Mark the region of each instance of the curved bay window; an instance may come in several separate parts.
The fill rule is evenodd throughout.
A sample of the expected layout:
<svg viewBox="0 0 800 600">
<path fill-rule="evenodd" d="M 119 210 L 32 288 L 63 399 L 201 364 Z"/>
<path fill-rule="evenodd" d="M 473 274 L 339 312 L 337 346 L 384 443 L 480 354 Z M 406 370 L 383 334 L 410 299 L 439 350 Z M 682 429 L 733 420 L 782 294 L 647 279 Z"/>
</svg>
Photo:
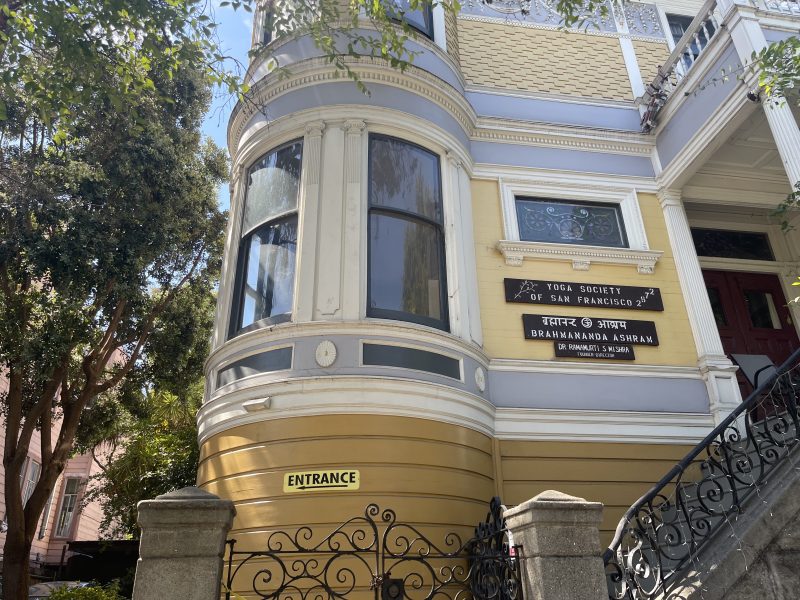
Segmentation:
<svg viewBox="0 0 800 600">
<path fill-rule="evenodd" d="M 298 225 L 297 212 L 302 156 L 302 142 L 298 140 L 284 145 L 262 157 L 248 170 L 247 187 L 242 223 L 242 235 L 239 254 L 234 316 L 232 322 L 231 335 L 259 324 L 273 324 L 290 320 L 292 311 L 295 275 Z"/>
<path fill-rule="evenodd" d="M 388 136 L 369 135 L 369 198 L 368 303 L 367 316 L 409 321 L 448 330 L 442 197 L 439 157 L 423 148 Z"/>
</svg>

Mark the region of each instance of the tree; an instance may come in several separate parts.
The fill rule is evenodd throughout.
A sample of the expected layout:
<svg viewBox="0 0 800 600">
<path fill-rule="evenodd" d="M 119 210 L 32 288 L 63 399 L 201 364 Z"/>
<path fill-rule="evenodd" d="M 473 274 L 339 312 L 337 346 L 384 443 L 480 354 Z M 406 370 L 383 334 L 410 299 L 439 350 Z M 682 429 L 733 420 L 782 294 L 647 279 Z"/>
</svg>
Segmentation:
<svg viewBox="0 0 800 600">
<path fill-rule="evenodd" d="M 215 298 L 209 289 L 188 288 L 181 291 L 168 309 L 159 318 L 151 338 L 151 347 L 135 377 L 129 378 L 123 390 L 127 390 L 135 401 L 121 402 L 116 399 L 103 398 L 105 406 L 96 408 L 103 418 L 93 418 L 94 430 L 84 430 L 80 440 L 81 449 L 92 452 L 102 472 L 90 482 L 85 501 L 98 500 L 104 512 L 100 530 L 110 538 L 124 537 L 138 538 L 137 505 L 139 501 L 153 498 L 161 494 L 195 484 L 199 457 L 196 424 L 196 414 L 202 403 L 204 389 L 202 375 L 203 365 L 209 350 Z"/>
<path fill-rule="evenodd" d="M 26 598 L 29 553 L 37 521 L 74 446 L 79 429 L 91 429 L 93 420 L 102 418 L 107 402 L 97 400 L 105 394 L 124 402 L 131 397 L 119 385 L 142 368 L 143 361 L 159 336 L 159 326 L 177 298 L 193 290 L 208 290 L 213 286 L 219 265 L 224 217 L 216 206 L 216 188 L 227 173 L 225 155 L 211 144 L 200 142 L 199 125 L 210 99 L 209 84 L 204 72 L 187 63 L 165 72 L 150 71 L 152 88 L 114 100 L 100 89 L 85 97 L 61 140 L 53 139 L 57 128 L 42 122 L 40 109 L 22 81 L 15 96 L 3 96 L 8 116 L 0 127 L 0 366 L 10 384 L 2 399 L 5 434 L 3 462 L 6 473 L 20 473 L 35 429 L 41 429 L 41 476 L 28 502 L 23 507 L 19 477 L 6 477 L 4 490 L 9 527 L 4 548 L 3 588 L 6 598 Z M 51 445 L 51 431 L 59 432 Z M 114 109 L 122 101 L 125 110 Z"/>
</svg>

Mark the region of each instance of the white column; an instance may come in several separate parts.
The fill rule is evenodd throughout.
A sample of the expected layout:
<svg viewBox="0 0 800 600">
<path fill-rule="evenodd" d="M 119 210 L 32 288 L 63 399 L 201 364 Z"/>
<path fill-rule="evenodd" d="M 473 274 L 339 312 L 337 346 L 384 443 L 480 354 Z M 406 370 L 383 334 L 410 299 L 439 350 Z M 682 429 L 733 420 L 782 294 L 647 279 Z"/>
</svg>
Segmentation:
<svg viewBox="0 0 800 600">
<path fill-rule="evenodd" d="M 299 208 L 297 276 L 295 282 L 295 299 L 294 322 L 312 321 L 317 247 L 318 239 L 318 224 L 320 197 L 321 152 L 322 140 L 325 123 L 320 121 L 310 123 L 306 126 L 303 147 L 303 191 Z"/>
<path fill-rule="evenodd" d="M 635 99 L 644 95 L 645 87 L 640 68 L 630 34 L 624 11 L 624 6 L 622 2 L 618 0 L 611 3 L 612 13 L 615 19 L 617 29 L 620 34 L 619 40 L 621 49 L 632 91 L 633 98 Z M 639 112 L 644 111 L 644 107 L 642 105 Z"/>
<path fill-rule="evenodd" d="M 362 273 L 365 262 L 362 252 L 362 237 L 367 228 L 363 225 L 367 209 L 363 206 L 362 191 L 363 153 L 363 136 L 366 126 L 363 120 L 347 120 L 342 127 L 344 134 L 344 161 L 345 177 L 344 181 L 343 276 L 343 292 L 342 311 L 344 320 L 357 320 L 362 318 L 362 290 L 366 290 L 366 284 L 362 280 Z"/>
<path fill-rule="evenodd" d="M 777 101 L 764 101 L 764 110 L 789 181 L 793 188 L 800 180 L 800 129 L 786 100 L 782 98 Z"/>
<path fill-rule="evenodd" d="M 690 323 L 694 336 L 698 358 L 698 365 L 706 383 L 709 395 L 711 412 L 716 422 L 720 421 L 741 401 L 741 397 L 735 375 L 736 368 L 725 354 L 708 297 L 705 284 L 692 238 L 688 221 L 681 199 L 679 190 L 663 189 L 657 193 L 663 211 L 672 251 Z"/>
<path fill-rule="evenodd" d="M 459 165 L 458 172 L 458 185 L 456 191 L 458 195 L 457 209 L 460 215 L 461 225 L 461 233 L 463 252 L 462 259 L 465 266 L 465 279 L 462 286 L 466 289 L 467 304 L 469 315 L 468 321 L 469 339 L 477 345 L 482 347 L 482 331 L 479 298 L 473 222 L 473 210 L 471 192 L 471 183 L 470 178 L 463 165 Z"/>
<path fill-rule="evenodd" d="M 770 100 L 763 99 L 762 105 L 788 178 L 792 188 L 800 179 L 800 129 L 786 100 L 781 97 Z M 753 54 L 759 52 L 768 45 L 759 21 L 752 7 L 742 6 L 734 2 L 727 10 L 736 10 L 731 14 L 727 25 L 736 50 L 742 64 L 750 64 Z M 757 87 L 758 73 L 745 78 L 746 82 L 753 87 Z"/>
</svg>

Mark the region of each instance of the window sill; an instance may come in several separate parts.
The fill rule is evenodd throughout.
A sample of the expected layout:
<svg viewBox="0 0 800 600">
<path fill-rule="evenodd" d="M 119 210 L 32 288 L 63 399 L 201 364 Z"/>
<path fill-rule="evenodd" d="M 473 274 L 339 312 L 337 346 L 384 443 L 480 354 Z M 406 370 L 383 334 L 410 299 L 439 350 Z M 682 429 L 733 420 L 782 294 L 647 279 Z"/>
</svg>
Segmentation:
<svg viewBox="0 0 800 600">
<path fill-rule="evenodd" d="M 514 266 L 522 266 L 523 261 L 527 259 L 552 260 L 571 262 L 574 270 L 588 271 L 592 263 L 626 265 L 635 265 L 639 274 L 654 274 L 655 265 L 662 255 L 661 251 L 631 249 L 535 242 L 502 240 L 497 243 L 497 248 L 504 257 L 507 265 Z"/>
</svg>

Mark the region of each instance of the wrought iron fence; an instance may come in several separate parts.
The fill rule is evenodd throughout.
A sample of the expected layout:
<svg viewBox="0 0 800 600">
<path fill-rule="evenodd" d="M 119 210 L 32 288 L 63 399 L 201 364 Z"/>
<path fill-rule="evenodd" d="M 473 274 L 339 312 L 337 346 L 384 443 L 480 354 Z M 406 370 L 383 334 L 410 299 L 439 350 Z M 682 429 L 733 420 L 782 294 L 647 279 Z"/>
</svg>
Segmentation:
<svg viewBox="0 0 800 600">
<path fill-rule="evenodd" d="M 440 544 L 435 544 L 414 525 L 397 523 L 395 511 L 369 503 L 363 515 L 349 519 L 320 539 L 310 527 L 301 527 L 293 532 L 277 531 L 268 535 L 264 549 L 252 552 L 236 550 L 236 539 L 229 540 L 226 585 L 226 600 L 231 600 L 235 581 L 250 566 L 253 570 L 247 596 L 268 600 L 343 600 L 366 584 L 376 600 L 432 600 L 523 600 L 518 559 L 522 548 L 514 545 L 505 526 L 500 498 L 493 498 L 485 521 L 476 527 L 474 536 L 465 541 L 455 532 L 447 533 Z"/>
<path fill-rule="evenodd" d="M 729 527 L 751 497 L 757 493 L 764 482 L 796 449 L 800 440 L 797 400 L 800 389 L 800 350 L 798 350 L 766 381 L 760 386 L 646 494 L 628 509 L 617 527 L 614 539 L 604 555 L 610 598 L 614 600 L 641 600 L 664 596 L 680 581 L 680 575 L 721 527 Z"/>
</svg>

